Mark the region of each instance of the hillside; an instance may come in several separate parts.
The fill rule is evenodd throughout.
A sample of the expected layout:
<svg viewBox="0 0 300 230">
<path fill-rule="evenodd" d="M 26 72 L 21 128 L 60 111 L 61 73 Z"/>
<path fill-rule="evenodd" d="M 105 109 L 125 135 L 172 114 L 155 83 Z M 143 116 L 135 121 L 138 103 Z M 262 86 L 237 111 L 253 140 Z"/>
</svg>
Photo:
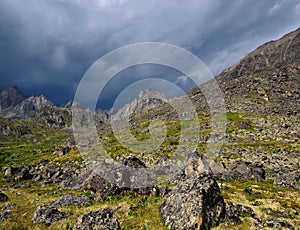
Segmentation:
<svg viewBox="0 0 300 230">
<path fill-rule="evenodd" d="M 191 89 L 188 94 L 198 111 L 200 129 L 199 140 L 189 139 L 185 142 L 191 144 L 197 141 L 197 152 L 190 153 L 187 157 L 189 161 L 178 175 L 160 178 L 158 185 L 139 188 L 130 187 L 131 180 L 139 178 L 139 174 L 133 174 L 125 188 L 110 182 L 102 175 L 96 173 L 86 165 L 76 146 L 72 133 L 72 101 L 60 107 L 56 107 L 44 97 L 26 97 L 16 86 L 0 91 L 1 99 L 0 140 L 0 164 L 2 168 L 0 175 L 0 208 L 0 229 L 88 229 L 88 226 L 101 226 L 105 229 L 215 229 L 296 229 L 300 224 L 300 101 L 300 28 L 284 36 L 279 40 L 266 43 L 246 56 L 233 66 L 225 70 L 216 78 L 224 94 L 227 108 L 227 126 L 223 145 L 214 163 L 208 167 L 205 159 L 207 142 L 211 135 L 210 116 L 205 98 L 198 87 Z M 167 98 L 161 93 L 151 90 L 142 92 L 131 102 L 116 112 L 99 110 L 95 113 L 99 141 L 111 157 L 127 169 L 143 169 L 158 165 L 164 166 L 178 147 L 182 128 L 178 115 L 168 102 L 179 104 L 185 103 L 182 98 Z M 162 129 L 160 122 L 151 126 L 150 120 L 162 119 L 166 128 L 166 135 L 162 143 L 149 154 L 131 151 L 123 146 L 114 135 L 112 128 L 108 121 L 130 115 L 130 132 L 139 141 L 151 140 L 151 129 Z M 145 95 L 157 97 L 144 99 Z M 149 178 L 145 176 L 144 183 L 148 182 Z M 117 170 L 116 175 L 124 175 Z"/>
</svg>

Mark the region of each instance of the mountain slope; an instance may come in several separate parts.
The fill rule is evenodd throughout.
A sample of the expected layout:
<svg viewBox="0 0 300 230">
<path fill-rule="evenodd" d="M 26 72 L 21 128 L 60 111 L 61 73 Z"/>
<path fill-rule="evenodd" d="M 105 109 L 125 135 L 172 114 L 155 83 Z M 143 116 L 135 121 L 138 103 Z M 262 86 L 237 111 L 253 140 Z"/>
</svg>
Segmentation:
<svg viewBox="0 0 300 230">
<path fill-rule="evenodd" d="M 242 59 L 235 65 L 223 71 L 217 78 L 218 81 L 225 94 L 227 104 L 230 109 L 240 111 L 249 111 L 267 114 L 285 114 L 283 115 L 299 114 L 300 108 L 299 106 L 300 102 L 300 28 L 275 41 L 269 42 L 261 46 Z"/>
</svg>

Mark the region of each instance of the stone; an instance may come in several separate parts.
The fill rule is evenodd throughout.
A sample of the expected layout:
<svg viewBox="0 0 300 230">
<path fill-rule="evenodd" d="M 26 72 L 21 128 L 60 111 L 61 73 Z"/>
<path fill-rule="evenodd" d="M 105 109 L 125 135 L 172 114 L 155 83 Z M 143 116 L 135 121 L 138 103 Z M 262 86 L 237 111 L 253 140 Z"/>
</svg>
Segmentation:
<svg viewBox="0 0 300 230">
<path fill-rule="evenodd" d="M 290 218 L 290 219 L 294 217 L 288 212 L 283 212 L 274 210 L 270 208 L 264 208 L 263 211 L 267 214 L 275 217 Z"/>
<path fill-rule="evenodd" d="M 165 225 L 172 229 L 200 229 L 202 230 L 209 229 L 213 226 L 217 226 L 221 222 L 225 216 L 225 204 L 217 183 L 214 178 L 213 178 L 209 168 L 206 168 L 206 163 L 200 159 L 205 159 L 201 154 L 201 157 L 196 157 L 192 159 L 185 169 L 184 177 L 179 180 L 178 184 L 166 195 L 164 197 L 160 209 L 162 219 Z"/>
<path fill-rule="evenodd" d="M 9 211 L 0 212 L 0 223 L 4 222 L 6 219 L 12 216 L 12 212 L 8 210 Z"/>
<path fill-rule="evenodd" d="M 130 155 L 130 156 L 124 158 L 121 163 L 126 166 L 134 168 L 146 168 L 146 166 L 141 160 L 134 156 Z"/>
<path fill-rule="evenodd" d="M 240 160 L 234 161 L 231 165 L 229 170 L 223 174 L 225 180 L 233 180 L 244 179 L 253 180 L 258 182 L 262 182 L 265 178 L 265 171 L 262 165 L 249 162 L 245 162 Z"/>
<path fill-rule="evenodd" d="M 267 220 L 263 220 L 263 226 L 264 226 L 276 229 L 286 228 L 290 230 L 294 230 L 295 229 L 293 225 L 291 225 L 288 221 L 284 220 L 272 219 L 265 219 Z"/>
<path fill-rule="evenodd" d="M 50 206 L 37 206 L 39 207 L 35 210 L 33 218 L 33 222 L 36 224 L 37 223 L 43 223 L 47 225 L 51 225 L 54 222 L 58 221 L 67 217 L 71 215 L 71 213 L 66 212 L 62 212 L 57 209 L 57 208 Z"/>
<path fill-rule="evenodd" d="M 299 172 L 285 172 L 283 169 L 283 171 L 279 173 L 279 175 L 275 178 L 274 183 L 275 185 L 286 188 L 292 188 L 298 190 L 300 189 L 299 183 L 300 181 L 300 176 Z"/>
<path fill-rule="evenodd" d="M 68 206 L 72 206 L 72 205 L 81 207 L 82 206 L 90 206 L 92 203 L 90 198 L 85 195 L 79 195 L 71 194 L 67 194 L 52 202 L 51 202 L 50 206 L 55 207 Z"/>
<path fill-rule="evenodd" d="M 78 190 L 88 190 L 92 192 L 94 196 L 95 200 L 104 200 L 112 196 L 119 194 L 125 190 L 132 190 L 142 195 L 148 195 L 152 193 L 153 187 L 145 186 L 141 183 L 139 188 L 130 187 L 132 180 L 139 180 L 137 173 L 131 175 L 130 167 L 135 168 L 146 168 L 145 164 L 137 158 L 133 156 L 128 156 L 121 161 L 126 167 L 115 168 L 115 171 L 111 170 L 111 172 L 108 164 L 101 167 L 99 171 L 96 171 L 100 168 L 95 167 L 94 171 L 91 169 L 87 170 L 78 176 L 73 176 L 63 181 L 60 185 L 61 188 L 73 189 Z M 126 186 L 122 182 L 120 186 L 116 183 L 107 180 L 106 178 L 112 175 L 117 175 L 117 179 L 121 180 L 128 180 Z M 107 167 L 107 171 L 103 172 L 102 168 Z M 149 182 L 148 178 L 143 178 L 145 182 Z M 103 176 L 105 172 L 107 177 Z M 110 179 L 115 179 L 114 177 Z"/>
<path fill-rule="evenodd" d="M 78 176 L 72 177 L 62 182 L 60 186 L 63 188 L 73 189 L 80 190 L 87 190 L 91 191 L 94 195 L 95 200 L 104 200 L 111 196 L 117 195 L 118 194 L 123 190 L 114 184 L 109 182 L 95 173 L 91 170 L 87 170 L 87 171 Z"/>
<path fill-rule="evenodd" d="M 237 224 L 242 223 L 242 217 L 253 217 L 256 215 L 251 207 L 243 206 L 242 205 L 233 203 L 234 202 L 227 201 L 226 204 L 226 210 L 225 221 L 229 222 L 233 222 Z"/>
<path fill-rule="evenodd" d="M 9 197 L 5 194 L 1 192 L 0 193 L 0 202 L 5 202 L 9 200 Z"/>
<path fill-rule="evenodd" d="M 5 205 L 1 208 L 3 211 L 7 211 L 13 209 L 14 209 L 18 206 L 14 203 L 9 203 Z"/>
<path fill-rule="evenodd" d="M 78 218 L 74 226 L 74 230 L 117 230 L 121 229 L 119 223 L 117 219 L 114 215 L 112 210 L 110 209 L 100 209 L 100 210 L 92 212 L 90 212 Z"/>
</svg>

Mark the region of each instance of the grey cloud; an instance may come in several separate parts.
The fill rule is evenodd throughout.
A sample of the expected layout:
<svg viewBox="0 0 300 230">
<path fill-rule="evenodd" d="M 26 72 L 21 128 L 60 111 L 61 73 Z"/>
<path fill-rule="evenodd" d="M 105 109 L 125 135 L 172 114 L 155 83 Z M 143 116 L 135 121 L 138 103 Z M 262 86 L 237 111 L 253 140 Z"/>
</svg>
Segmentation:
<svg viewBox="0 0 300 230">
<path fill-rule="evenodd" d="M 73 97 L 77 85 L 86 70 L 99 58 L 108 52 L 121 46 L 139 42 L 151 41 L 171 43 L 187 49 L 203 60 L 215 74 L 232 64 L 262 43 L 272 39 L 278 38 L 283 34 L 299 27 L 300 6 L 297 0 L 284 1 L 276 0 L 257 1 L 253 0 L 221 0 L 191 1 L 167 0 L 163 1 L 155 0 L 151 1 L 141 0 L 76 0 L 72 1 L 56 0 L 43 0 L 39 1 L 31 0 L 1 0 L 0 5 L 0 88 L 12 85 L 18 85 L 28 94 L 45 92 L 50 99 L 59 104 Z M 134 81 L 150 75 L 162 76 L 169 73 L 160 70 L 152 73 L 142 68 L 133 75 L 127 75 L 115 85 L 111 84 L 107 90 L 104 99 L 108 108 L 121 89 Z M 174 76 L 173 81 L 180 75 Z"/>
</svg>

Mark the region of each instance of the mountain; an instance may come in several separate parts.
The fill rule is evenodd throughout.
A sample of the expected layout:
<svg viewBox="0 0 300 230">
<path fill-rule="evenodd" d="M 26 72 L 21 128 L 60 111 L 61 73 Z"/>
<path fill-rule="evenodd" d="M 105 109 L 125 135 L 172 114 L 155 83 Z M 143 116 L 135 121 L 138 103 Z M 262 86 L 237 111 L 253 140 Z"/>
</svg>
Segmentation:
<svg viewBox="0 0 300 230">
<path fill-rule="evenodd" d="M 286 35 L 278 40 L 269 42 L 261 46 L 246 56 L 233 66 L 223 71 L 217 78 L 225 95 L 228 107 L 233 110 L 240 111 L 257 112 L 267 114 L 275 114 L 294 115 L 299 114 L 300 110 L 300 33 L 300 28 Z"/>
<path fill-rule="evenodd" d="M 153 89 L 147 89 L 145 90 L 140 92 L 134 100 L 129 103 L 125 105 L 114 113 L 113 112 L 112 119 L 115 120 L 120 120 L 124 118 L 128 117 L 132 114 L 136 114 L 142 111 L 149 110 L 154 108 L 163 104 L 169 100 L 166 95 Z"/>
<path fill-rule="evenodd" d="M 0 117 L 8 118 L 21 119 L 32 116 L 36 111 L 45 106 L 53 106 L 53 103 L 49 101 L 46 97 L 42 95 L 40 96 L 36 96 L 26 97 L 24 93 L 23 93 L 15 86 L 4 89 L 0 93 L 1 98 L 0 101 Z"/>
<path fill-rule="evenodd" d="M 26 97 L 23 92 L 20 91 L 17 86 L 11 86 L 13 87 L 9 87 L 0 91 L 0 99 L 1 97 L 0 104 L 0 114 L 4 110 L 12 108 L 26 99 Z"/>
<path fill-rule="evenodd" d="M 274 115 L 278 114 L 287 115 L 297 115 L 300 111 L 299 103 L 300 99 L 300 27 L 298 29 L 285 35 L 278 40 L 267 42 L 256 49 L 243 58 L 236 64 L 226 69 L 220 74 L 216 78 L 224 94 L 228 110 L 244 112 L 251 112 L 269 115 Z M 189 95 L 195 100 L 199 110 L 206 108 L 205 99 L 198 87 L 194 87 L 189 91 Z"/>
</svg>

